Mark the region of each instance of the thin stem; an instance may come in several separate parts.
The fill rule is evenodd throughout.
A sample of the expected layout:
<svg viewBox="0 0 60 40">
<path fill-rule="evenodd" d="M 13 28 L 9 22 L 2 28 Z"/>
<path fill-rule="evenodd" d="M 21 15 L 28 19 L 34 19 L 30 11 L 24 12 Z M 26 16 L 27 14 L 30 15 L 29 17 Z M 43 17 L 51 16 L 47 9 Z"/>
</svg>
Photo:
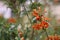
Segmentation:
<svg viewBox="0 0 60 40">
<path fill-rule="evenodd" d="M 28 13 L 26 10 L 25 5 L 24 7 L 24 3 L 23 5 L 24 9 L 26 13 Z M 32 23 L 28 15 L 28 14 L 26 14 L 30 22 L 31 23 Z"/>
<path fill-rule="evenodd" d="M 45 28 L 42 29 L 45 31 L 45 32 L 47 36 L 48 40 L 49 40 L 49 36 Z"/>
<path fill-rule="evenodd" d="M 34 40 L 32 39 L 34 34 L 34 30 L 33 28 L 32 32 L 31 36 L 32 35 L 30 39 L 30 40 Z M 27 16 L 31 24 L 32 27 L 32 24 L 31 19 L 30 19 L 28 14 L 27 15 Z M 26 13 L 27 13 L 29 12 L 27 12 L 25 7 L 23 3 L 24 8 Z"/>
</svg>

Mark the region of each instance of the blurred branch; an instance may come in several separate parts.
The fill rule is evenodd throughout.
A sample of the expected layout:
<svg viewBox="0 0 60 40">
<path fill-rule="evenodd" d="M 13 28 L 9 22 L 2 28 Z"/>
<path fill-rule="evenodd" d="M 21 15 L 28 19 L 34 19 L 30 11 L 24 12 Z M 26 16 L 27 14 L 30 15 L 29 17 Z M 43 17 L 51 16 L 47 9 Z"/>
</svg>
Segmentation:
<svg viewBox="0 0 60 40">
<path fill-rule="evenodd" d="M 24 9 L 29 20 L 31 24 L 32 27 L 32 24 L 31 19 L 30 19 L 27 11 L 24 4 L 23 5 Z M 30 40 L 33 40 L 34 30 L 33 28 L 32 30 L 31 36 Z"/>
</svg>

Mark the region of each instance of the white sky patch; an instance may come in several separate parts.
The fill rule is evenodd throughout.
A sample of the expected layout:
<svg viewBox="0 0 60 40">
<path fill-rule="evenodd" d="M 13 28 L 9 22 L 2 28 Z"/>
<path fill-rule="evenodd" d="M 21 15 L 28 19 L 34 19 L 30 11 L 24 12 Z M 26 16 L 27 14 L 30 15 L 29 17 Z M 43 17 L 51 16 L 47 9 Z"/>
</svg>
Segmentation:
<svg viewBox="0 0 60 40">
<path fill-rule="evenodd" d="M 6 19 L 11 17 L 11 9 L 9 8 L 8 7 L 4 14 L 4 18 L 6 18 Z"/>
<path fill-rule="evenodd" d="M 52 10 L 52 14 L 57 16 L 55 17 L 58 19 L 60 19 L 60 5 L 54 6 L 53 4 L 51 8 Z"/>
<path fill-rule="evenodd" d="M 11 17 L 11 9 L 6 7 L 8 6 L 6 5 L 2 2 L 0 2 L 0 14 L 3 14 L 3 16 L 6 20 L 7 19 Z"/>
</svg>

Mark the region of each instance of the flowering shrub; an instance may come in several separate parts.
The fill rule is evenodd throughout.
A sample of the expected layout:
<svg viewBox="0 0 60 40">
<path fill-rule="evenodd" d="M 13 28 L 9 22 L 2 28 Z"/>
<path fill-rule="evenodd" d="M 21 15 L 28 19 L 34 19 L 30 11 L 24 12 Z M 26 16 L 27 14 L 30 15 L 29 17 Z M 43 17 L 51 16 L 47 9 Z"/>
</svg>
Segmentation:
<svg viewBox="0 0 60 40">
<path fill-rule="evenodd" d="M 39 30 L 39 29 L 48 28 L 49 25 L 48 22 L 45 21 L 50 19 L 43 16 L 43 14 L 41 14 L 39 12 L 41 12 L 41 8 L 40 7 L 38 7 L 38 10 L 35 9 L 33 9 L 33 13 L 32 13 L 34 17 L 36 17 L 36 21 L 39 21 L 40 23 L 36 23 L 33 26 L 34 29 Z M 45 12 L 46 10 L 44 10 Z M 40 11 L 38 12 L 38 11 Z M 40 14 L 40 15 L 39 15 Z"/>
<path fill-rule="evenodd" d="M 48 13 L 49 10 L 46 10 L 46 6 L 38 2 L 37 3 L 36 0 L 35 1 L 35 2 L 33 2 L 30 0 L 31 3 L 29 5 L 27 4 L 26 6 L 26 2 L 28 1 L 24 0 L 5 0 L 10 8 L 12 9 L 12 12 L 13 16 L 11 18 L 7 19 L 3 18 L 3 15 L 0 15 L 0 40 L 60 40 L 60 37 L 57 35 L 50 36 L 53 34 L 55 34 L 55 31 L 53 31 L 58 29 L 55 28 L 54 30 L 53 27 L 49 27 L 53 25 L 49 24 L 52 23 L 49 21 L 52 21 L 50 17 L 44 15 L 47 13 L 50 15 L 49 13 L 51 12 Z M 53 19 L 53 21 L 54 21 L 54 20 Z M 52 29 L 53 29 L 53 30 L 52 31 Z"/>
</svg>

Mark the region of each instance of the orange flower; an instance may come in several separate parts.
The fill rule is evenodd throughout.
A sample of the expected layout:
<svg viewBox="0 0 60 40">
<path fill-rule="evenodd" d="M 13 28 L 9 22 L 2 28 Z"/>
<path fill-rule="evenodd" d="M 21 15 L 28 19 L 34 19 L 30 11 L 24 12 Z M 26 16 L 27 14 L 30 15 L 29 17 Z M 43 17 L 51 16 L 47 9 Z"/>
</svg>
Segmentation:
<svg viewBox="0 0 60 40">
<path fill-rule="evenodd" d="M 35 24 L 32 26 L 35 30 L 39 30 L 43 28 L 44 26 L 44 28 L 48 28 L 48 23 L 44 21 L 43 21 L 39 24 Z"/>
<path fill-rule="evenodd" d="M 54 40 L 59 40 L 58 34 L 57 36 L 55 33 Z"/>
<path fill-rule="evenodd" d="M 40 18 L 40 16 L 36 16 L 36 20 L 39 20 Z"/>
<path fill-rule="evenodd" d="M 36 16 L 34 17 L 38 16 L 38 14 L 36 10 L 37 9 L 33 9 L 33 16 Z"/>
<path fill-rule="evenodd" d="M 8 21 L 10 23 L 16 23 L 16 19 L 12 18 L 9 18 Z"/>
<path fill-rule="evenodd" d="M 34 17 L 38 16 L 38 13 L 37 12 L 33 12 L 33 16 L 36 16 Z"/>
<path fill-rule="evenodd" d="M 47 28 L 49 25 L 47 22 L 43 21 L 41 23 L 42 27 Z"/>
<path fill-rule="evenodd" d="M 34 28 L 32 29 L 39 30 L 41 29 L 41 26 L 38 24 L 36 24 L 32 26 Z"/>
<path fill-rule="evenodd" d="M 54 35 L 56 36 L 50 36 L 45 40 L 48 40 L 49 37 L 49 40 L 60 40 L 58 36 L 59 35 Z"/>
</svg>

